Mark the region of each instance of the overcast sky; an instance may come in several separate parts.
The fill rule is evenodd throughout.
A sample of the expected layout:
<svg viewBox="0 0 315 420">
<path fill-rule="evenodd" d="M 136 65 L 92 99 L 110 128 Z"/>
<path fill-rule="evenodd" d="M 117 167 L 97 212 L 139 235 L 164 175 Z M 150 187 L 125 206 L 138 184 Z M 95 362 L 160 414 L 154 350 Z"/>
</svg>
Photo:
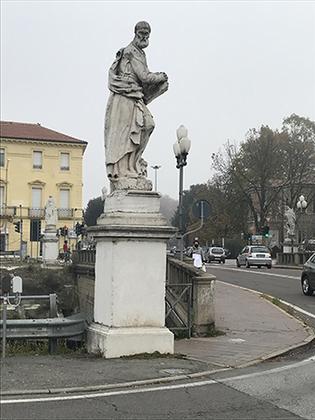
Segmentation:
<svg viewBox="0 0 315 420">
<path fill-rule="evenodd" d="M 158 175 L 158 191 L 174 198 L 178 197 L 178 178 L 172 146 L 176 139 L 176 128 L 183 123 L 188 129 L 192 144 L 184 179 L 185 189 L 193 184 L 206 182 L 211 176 L 211 154 L 218 151 L 228 139 L 238 143 L 243 140 L 248 129 L 266 124 L 273 128 L 280 128 L 283 118 L 293 113 L 315 120 L 315 3 L 298 1 L 217 1 L 202 2 L 176 1 L 124 1 L 9 1 L 1 0 L 1 120 L 36 123 L 89 142 L 84 158 L 84 205 L 89 199 L 99 196 L 104 185 L 108 186 L 105 170 L 103 131 L 105 108 L 109 93 L 107 86 L 107 73 L 118 49 L 129 44 L 133 37 L 134 25 L 141 20 L 149 21 L 152 29 L 150 43 L 146 51 L 150 71 L 165 71 L 169 77 L 169 91 L 148 105 L 154 117 L 156 126 L 144 155 L 150 165 L 161 165 Z M 150 167 L 148 176 L 154 181 L 154 172 Z"/>
</svg>

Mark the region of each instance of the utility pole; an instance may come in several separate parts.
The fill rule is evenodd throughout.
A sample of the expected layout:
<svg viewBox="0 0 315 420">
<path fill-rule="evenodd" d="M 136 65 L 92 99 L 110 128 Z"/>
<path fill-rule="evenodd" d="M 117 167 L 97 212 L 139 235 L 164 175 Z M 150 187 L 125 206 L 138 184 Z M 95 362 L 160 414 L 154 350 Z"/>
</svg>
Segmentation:
<svg viewBox="0 0 315 420">
<path fill-rule="evenodd" d="M 19 207 L 20 211 L 20 261 L 22 261 L 22 250 L 23 234 L 23 227 L 22 210 L 22 206 L 20 203 Z"/>
</svg>

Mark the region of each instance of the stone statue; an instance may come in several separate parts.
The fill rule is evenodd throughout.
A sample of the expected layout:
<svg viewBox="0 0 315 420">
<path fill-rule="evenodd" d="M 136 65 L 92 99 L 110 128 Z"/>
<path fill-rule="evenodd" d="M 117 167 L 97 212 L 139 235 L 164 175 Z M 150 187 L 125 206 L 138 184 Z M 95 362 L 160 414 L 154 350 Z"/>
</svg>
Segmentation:
<svg viewBox="0 0 315 420">
<path fill-rule="evenodd" d="M 49 196 L 45 208 L 45 218 L 46 226 L 50 225 L 52 226 L 56 226 L 57 224 L 58 217 L 57 216 L 57 209 L 54 200 L 52 196 Z"/>
<path fill-rule="evenodd" d="M 288 206 L 285 206 L 285 216 L 287 220 L 285 225 L 287 230 L 287 233 L 288 237 L 296 235 L 295 234 L 295 228 L 296 216 L 294 210 Z"/>
<path fill-rule="evenodd" d="M 111 189 L 129 189 L 152 190 L 152 182 L 146 179 L 147 169 L 147 163 L 142 156 L 154 127 L 153 118 L 146 105 L 168 90 L 168 76 L 162 72 L 153 73 L 149 71 L 144 50 L 149 44 L 149 38 L 151 30 L 150 25 L 146 22 L 138 22 L 135 27 L 135 36 L 131 43 L 126 47 L 119 50 L 109 72 L 109 88 L 111 92 L 107 106 L 105 120 L 105 150 L 107 175 L 111 183 Z"/>
</svg>

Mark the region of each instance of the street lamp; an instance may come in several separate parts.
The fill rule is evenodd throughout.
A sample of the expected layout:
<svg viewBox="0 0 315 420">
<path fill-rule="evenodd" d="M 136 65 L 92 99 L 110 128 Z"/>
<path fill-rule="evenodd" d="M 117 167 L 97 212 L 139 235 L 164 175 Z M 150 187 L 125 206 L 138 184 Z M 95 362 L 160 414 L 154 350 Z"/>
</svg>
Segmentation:
<svg viewBox="0 0 315 420">
<path fill-rule="evenodd" d="M 157 172 L 159 168 L 160 170 L 161 166 L 157 165 L 154 166 L 151 166 L 151 168 L 155 170 L 155 190 L 157 193 L 157 184 L 158 186 L 157 179 Z"/>
<path fill-rule="evenodd" d="M 301 210 L 301 211 L 305 210 L 306 206 L 307 208 L 307 204 L 308 204 L 303 195 L 302 194 L 299 198 L 298 202 L 297 203 L 297 208 Z"/>
<path fill-rule="evenodd" d="M 180 259 L 183 260 L 183 167 L 187 165 L 187 156 L 189 152 L 191 146 L 191 142 L 188 137 L 188 131 L 184 125 L 180 125 L 176 132 L 178 140 L 174 143 L 173 148 L 177 163 L 175 167 L 179 169 L 179 223 L 180 245 Z"/>
</svg>

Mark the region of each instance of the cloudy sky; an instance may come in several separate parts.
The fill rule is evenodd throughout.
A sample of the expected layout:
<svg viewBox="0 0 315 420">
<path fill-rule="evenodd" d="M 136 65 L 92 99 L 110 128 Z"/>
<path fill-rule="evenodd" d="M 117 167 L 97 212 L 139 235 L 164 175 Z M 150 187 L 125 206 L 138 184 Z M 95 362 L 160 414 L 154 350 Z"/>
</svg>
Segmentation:
<svg viewBox="0 0 315 420">
<path fill-rule="evenodd" d="M 158 190 L 176 199 L 178 195 L 178 176 L 172 149 L 178 125 L 183 124 L 188 128 L 192 144 L 185 173 L 185 188 L 192 184 L 206 182 L 211 176 L 211 154 L 218 151 L 227 140 L 241 142 L 249 128 L 267 124 L 273 128 L 280 128 L 283 118 L 293 113 L 315 120 L 315 2 L 309 1 L 192 1 L 51 1 L 1 1 L 1 120 L 40 123 L 47 127 L 89 142 L 84 158 L 84 205 L 91 198 L 99 196 L 103 186 L 107 184 L 104 160 L 103 133 L 105 107 L 109 94 L 107 87 L 107 73 L 118 49 L 127 45 L 132 40 L 134 25 L 141 20 L 148 20 L 152 29 L 150 45 L 146 50 L 150 70 L 167 72 L 170 84 L 169 91 L 148 106 L 154 116 L 156 127 L 144 156 L 150 165 L 161 165 L 158 175 Z M 154 181 L 154 171 L 150 168 L 149 177 Z"/>
</svg>

